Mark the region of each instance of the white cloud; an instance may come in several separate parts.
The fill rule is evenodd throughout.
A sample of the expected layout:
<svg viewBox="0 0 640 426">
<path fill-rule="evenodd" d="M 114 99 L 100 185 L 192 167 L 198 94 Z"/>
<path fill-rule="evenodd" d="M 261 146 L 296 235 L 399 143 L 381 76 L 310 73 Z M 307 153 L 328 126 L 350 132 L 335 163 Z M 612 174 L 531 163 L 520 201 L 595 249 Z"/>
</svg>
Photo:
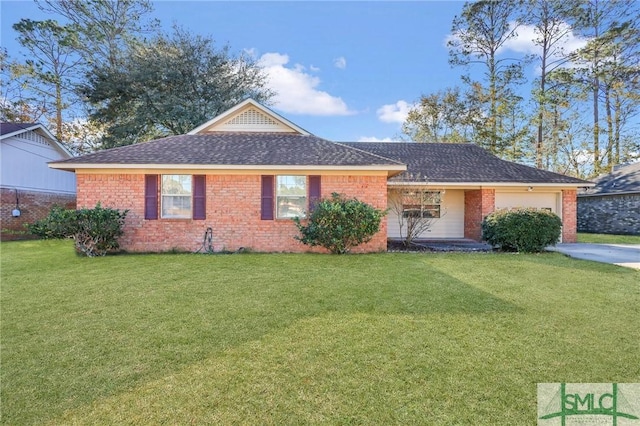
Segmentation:
<svg viewBox="0 0 640 426">
<path fill-rule="evenodd" d="M 347 63 L 346 58 L 345 58 L 341 56 L 333 60 L 335 61 L 333 62 L 335 67 L 341 69 L 346 69 L 347 65 Z"/>
<path fill-rule="evenodd" d="M 377 114 L 380 121 L 387 123 L 398 123 L 403 124 L 406 120 L 407 116 L 413 105 L 403 100 L 400 100 L 394 104 L 390 104 L 384 105 L 377 110 Z"/>
<path fill-rule="evenodd" d="M 394 139 L 389 137 L 381 138 L 365 136 L 358 138 L 358 142 L 396 142 L 400 140 L 398 139 Z"/>
<path fill-rule="evenodd" d="M 269 85 L 276 93 L 274 100 L 274 106 L 286 113 L 329 116 L 330 115 L 349 115 L 354 114 L 340 97 L 333 96 L 326 92 L 317 89 L 321 82 L 319 78 L 308 73 L 303 65 L 296 64 L 292 67 L 285 66 L 289 63 L 289 55 L 277 53 L 265 53 L 260 58 L 258 63 L 268 75 Z M 315 71 L 315 67 L 311 67 L 311 71 Z"/>
<path fill-rule="evenodd" d="M 506 42 L 503 46 L 504 49 L 510 50 L 521 53 L 539 55 L 541 52 L 541 47 L 533 42 L 540 36 L 534 25 L 520 25 L 516 31 L 517 35 Z M 587 39 L 582 38 L 574 34 L 569 24 L 565 23 L 561 23 L 558 32 L 565 34 L 557 45 L 561 47 L 565 53 L 569 53 L 583 47 L 587 44 Z M 513 22 L 511 26 L 515 25 Z"/>
<path fill-rule="evenodd" d="M 499 54 L 509 51 L 525 54 L 541 55 L 541 47 L 534 42 L 539 36 L 538 32 L 534 25 L 520 25 L 516 30 L 516 36 L 508 40 L 502 45 L 498 51 Z M 557 52 L 556 56 L 551 58 L 552 60 L 561 59 L 560 55 L 564 52 L 565 55 L 583 47 L 587 44 L 588 40 L 577 35 L 572 31 L 570 25 L 566 23 L 561 23 L 559 32 L 564 34 L 561 40 L 556 43 Z M 457 43 L 461 43 L 460 33 L 452 33 L 447 35 L 444 41 L 446 47 L 449 42 Z M 515 22 L 510 22 L 511 30 L 515 26 Z M 565 65 L 570 67 L 570 64 Z"/>
<path fill-rule="evenodd" d="M 554 49 L 551 53 L 547 63 L 558 63 L 561 67 L 568 68 L 573 68 L 577 64 L 570 62 L 565 62 L 566 55 L 586 46 L 588 40 L 575 35 L 568 24 L 562 22 L 559 32 L 564 34 L 560 40 L 555 43 Z M 542 47 L 533 42 L 540 37 L 537 29 L 531 25 L 521 25 L 517 30 L 517 36 L 507 41 L 501 50 L 508 50 L 529 55 L 532 54 L 540 57 L 542 53 Z M 535 72 L 537 75 L 541 75 L 541 65 L 536 63 Z"/>
</svg>

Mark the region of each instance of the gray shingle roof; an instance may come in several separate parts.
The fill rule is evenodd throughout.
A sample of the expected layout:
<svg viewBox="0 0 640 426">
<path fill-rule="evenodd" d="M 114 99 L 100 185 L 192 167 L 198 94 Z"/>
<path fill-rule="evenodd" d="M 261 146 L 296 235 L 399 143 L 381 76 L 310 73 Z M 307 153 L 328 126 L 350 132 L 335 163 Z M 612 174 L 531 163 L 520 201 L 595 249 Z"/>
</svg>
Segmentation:
<svg viewBox="0 0 640 426">
<path fill-rule="evenodd" d="M 600 195 L 609 194 L 632 193 L 640 193 L 640 161 L 629 165 L 617 167 L 612 173 L 600 176 L 594 180 L 595 186 L 585 191 L 579 195 Z"/>
<path fill-rule="evenodd" d="M 27 129 L 37 125 L 37 123 L 14 123 L 2 122 L 0 125 L 0 135 L 4 135 L 13 133 L 18 131 Z"/>
<path fill-rule="evenodd" d="M 101 151 L 63 161 L 54 164 L 131 164 L 214 165 L 242 165 L 271 166 L 275 165 L 310 166 L 403 166 L 400 162 L 322 139 L 315 136 L 284 133 L 255 133 L 220 132 L 198 135 L 184 135 L 172 136 L 143 143 Z"/>
<path fill-rule="evenodd" d="M 440 182 L 500 182 L 527 183 L 588 184 L 589 182 L 579 179 L 503 160 L 491 154 L 487 151 L 473 144 L 412 143 L 389 142 L 385 143 L 350 142 L 345 145 L 363 150 L 400 161 L 407 164 L 407 171 L 393 177 L 389 181 L 417 181 Z"/>
</svg>

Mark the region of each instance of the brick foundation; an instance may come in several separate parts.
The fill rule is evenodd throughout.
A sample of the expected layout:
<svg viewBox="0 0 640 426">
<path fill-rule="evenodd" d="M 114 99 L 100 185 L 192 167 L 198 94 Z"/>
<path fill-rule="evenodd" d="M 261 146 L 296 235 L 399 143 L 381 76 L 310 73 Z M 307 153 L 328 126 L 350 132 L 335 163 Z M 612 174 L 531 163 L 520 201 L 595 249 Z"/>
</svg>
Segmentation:
<svg viewBox="0 0 640 426">
<path fill-rule="evenodd" d="M 206 229 L 212 227 L 214 251 L 236 250 L 242 247 L 259 252 L 304 252 L 308 251 L 323 252 L 321 248 L 311 249 L 292 238 L 299 233 L 292 220 L 260 220 L 261 196 L 260 175 L 206 175 L 206 220 L 172 219 L 144 220 L 144 174 L 79 174 L 77 176 L 78 207 L 94 207 L 98 201 L 102 206 L 123 210 L 128 209 L 124 234 L 120 239 L 121 248 L 133 252 L 157 252 L 173 250 L 196 251 L 201 247 Z M 333 191 L 353 196 L 380 209 L 387 209 L 386 176 L 344 176 L 322 175 L 322 197 L 329 197 Z M 387 223 L 384 217 L 380 232 L 368 243 L 356 248 L 353 252 L 374 252 L 386 250 Z"/>
<path fill-rule="evenodd" d="M 465 191 L 465 198 L 464 203 L 465 207 L 464 220 L 464 238 L 471 239 L 477 241 L 481 241 L 482 237 L 482 232 L 481 225 L 484 217 L 491 213 L 495 210 L 495 189 L 480 189 L 478 190 L 471 190 Z"/>
<path fill-rule="evenodd" d="M 9 188 L 0 188 L 0 195 L 1 199 L 0 206 L 0 239 L 4 241 L 36 238 L 26 231 L 25 225 L 33 223 L 46 217 L 54 205 L 60 205 L 68 209 L 76 209 L 76 199 L 75 195 L 71 195 L 32 191 L 22 190 L 18 190 L 20 217 L 13 217 L 12 212 L 16 207 L 16 190 Z"/>
</svg>

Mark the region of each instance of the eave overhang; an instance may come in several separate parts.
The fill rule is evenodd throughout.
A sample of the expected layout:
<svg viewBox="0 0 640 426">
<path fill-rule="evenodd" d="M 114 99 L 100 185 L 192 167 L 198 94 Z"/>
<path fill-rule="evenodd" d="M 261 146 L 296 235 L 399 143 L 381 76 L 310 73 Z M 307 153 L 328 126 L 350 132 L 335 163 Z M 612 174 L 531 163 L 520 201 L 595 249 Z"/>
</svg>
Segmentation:
<svg viewBox="0 0 640 426">
<path fill-rule="evenodd" d="M 130 170 L 163 170 L 172 171 L 179 170 L 212 171 L 220 172 L 225 171 L 289 171 L 293 170 L 314 172 L 323 171 L 356 171 L 361 173 L 366 171 L 377 172 L 386 172 L 389 178 L 406 171 L 406 165 L 245 165 L 241 164 L 233 165 L 189 164 L 116 164 L 101 163 L 99 164 L 81 163 L 66 163 L 49 163 L 49 167 L 53 169 L 75 172 L 84 170 L 88 171 L 113 170 L 123 171 Z"/>
<path fill-rule="evenodd" d="M 536 188 L 540 187 L 545 188 L 583 188 L 596 186 L 594 183 L 551 183 L 529 182 L 450 182 L 444 181 L 440 182 L 428 181 L 388 181 L 388 187 L 410 187 L 414 186 L 431 187 L 442 187 L 466 189 L 498 188 L 515 187 L 531 187 Z"/>
</svg>

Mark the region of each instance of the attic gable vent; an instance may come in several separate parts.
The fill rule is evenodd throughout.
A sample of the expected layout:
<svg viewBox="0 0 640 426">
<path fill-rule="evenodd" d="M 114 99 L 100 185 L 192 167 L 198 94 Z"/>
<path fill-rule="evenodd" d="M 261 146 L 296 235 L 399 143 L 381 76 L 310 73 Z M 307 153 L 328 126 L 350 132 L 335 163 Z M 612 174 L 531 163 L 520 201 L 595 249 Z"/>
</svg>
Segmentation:
<svg viewBox="0 0 640 426">
<path fill-rule="evenodd" d="M 22 134 L 17 137 L 21 137 L 20 138 L 35 142 L 43 145 L 50 146 L 49 142 L 42 136 L 39 134 L 33 131 L 29 131 Z"/>
<path fill-rule="evenodd" d="M 295 133 L 305 135 L 310 133 L 253 100 L 249 98 L 232 108 L 226 111 L 214 118 L 190 131 L 188 134 L 193 135 L 217 132 L 254 132 L 277 133 Z"/>
<path fill-rule="evenodd" d="M 253 109 L 249 109 L 233 118 L 226 123 L 226 125 L 247 126 L 274 127 L 279 127 L 279 123 L 272 119 L 266 115 L 259 112 Z"/>
<path fill-rule="evenodd" d="M 250 108 L 238 114 L 232 116 L 227 120 L 218 125 L 211 126 L 208 131 L 228 131 L 251 132 L 291 132 L 295 131 L 278 120 L 266 114 L 255 108 Z"/>
</svg>

